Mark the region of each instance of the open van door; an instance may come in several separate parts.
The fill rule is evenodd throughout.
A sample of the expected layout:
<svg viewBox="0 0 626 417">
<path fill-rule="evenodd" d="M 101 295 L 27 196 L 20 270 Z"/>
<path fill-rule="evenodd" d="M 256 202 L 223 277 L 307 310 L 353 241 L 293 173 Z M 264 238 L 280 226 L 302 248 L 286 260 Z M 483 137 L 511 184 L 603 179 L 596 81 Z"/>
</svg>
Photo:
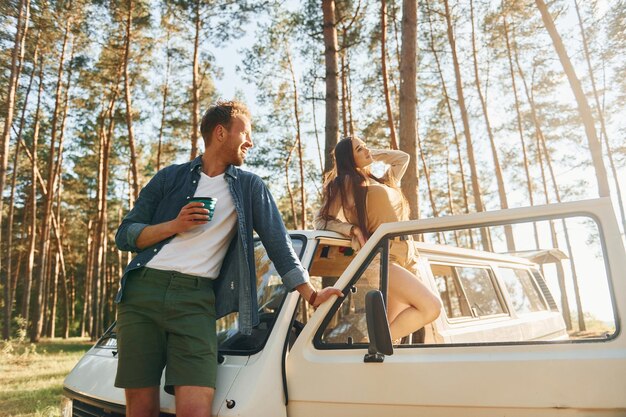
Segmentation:
<svg viewBox="0 0 626 417">
<path fill-rule="evenodd" d="M 626 415 L 626 336 L 620 330 L 626 304 L 626 255 L 610 199 L 601 199 L 404 222 L 382 225 L 357 255 L 335 286 L 344 289 L 346 297 L 320 307 L 313 315 L 288 353 L 286 360 L 287 416 L 515 416 Z M 518 250 L 540 249 L 536 245 L 566 249 L 573 263 L 563 260 L 566 271 L 564 286 L 546 279 L 558 291 L 568 292 L 572 310 L 582 308 L 581 314 L 571 314 L 573 326 L 568 340 L 511 342 L 488 340 L 459 344 L 414 344 L 398 347 L 381 361 L 365 361 L 368 350 L 367 323 L 363 301 L 369 290 L 378 288 L 386 295 L 387 250 L 390 239 L 410 235 L 458 246 L 476 244 L 494 252 L 511 252 L 504 242 L 504 227 L 513 228 Z M 497 306 L 476 305 L 479 313 L 467 319 L 483 327 L 505 319 L 525 301 L 497 285 L 493 291 Z M 488 292 L 482 283 L 475 281 L 475 291 L 484 298 Z M 446 320 L 446 313 L 436 320 Z M 488 234 L 491 242 L 483 241 Z"/>
</svg>

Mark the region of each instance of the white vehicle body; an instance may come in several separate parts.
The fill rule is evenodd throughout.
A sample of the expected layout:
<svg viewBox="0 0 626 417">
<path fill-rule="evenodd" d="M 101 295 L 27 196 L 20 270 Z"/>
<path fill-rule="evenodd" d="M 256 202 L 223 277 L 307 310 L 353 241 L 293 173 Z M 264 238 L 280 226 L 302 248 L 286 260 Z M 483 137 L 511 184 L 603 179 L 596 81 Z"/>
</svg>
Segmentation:
<svg viewBox="0 0 626 417">
<path fill-rule="evenodd" d="M 294 331 L 294 321 L 300 301 L 297 292 L 287 293 L 276 308 L 275 321 L 265 328 L 266 339 L 258 350 L 247 355 L 222 353 L 212 414 L 219 416 L 476 416 L 537 416 L 626 415 L 626 337 L 618 326 L 625 321 L 626 291 L 626 254 L 609 199 L 585 201 L 386 224 L 382 225 L 358 253 L 339 259 L 349 263 L 333 285 L 348 294 L 355 278 L 377 249 L 384 246 L 388 238 L 404 233 L 430 232 L 578 215 L 594 218 L 599 230 L 617 330 L 607 340 L 569 341 L 562 318 L 555 306 L 550 293 L 539 281 L 534 281 L 546 310 L 517 315 L 505 290 L 498 296 L 507 313 L 481 318 L 472 307 L 462 318 L 449 318 L 446 309 L 427 332 L 426 343 L 398 347 L 380 363 L 363 363 L 368 345 L 358 344 L 342 348 L 322 346 L 318 338 L 341 302 L 325 302 Z M 74 402 L 66 409 L 69 416 L 73 404 L 73 415 L 111 415 L 124 412 L 124 392 L 113 385 L 117 364 L 114 340 L 105 338 L 83 357 L 65 380 L 65 393 Z M 497 287 L 503 288 L 501 268 L 537 271 L 537 265 L 518 257 L 416 242 L 420 256 L 419 269 L 423 282 L 437 292 L 437 284 L 433 271 L 460 265 L 488 269 Z M 349 244 L 340 235 L 325 231 L 305 231 L 292 234 L 303 242 L 302 263 L 310 268 L 323 268 L 313 261 L 323 253 L 323 245 L 338 247 Z M 161 390 L 161 413 L 174 414 L 174 397 Z"/>
</svg>

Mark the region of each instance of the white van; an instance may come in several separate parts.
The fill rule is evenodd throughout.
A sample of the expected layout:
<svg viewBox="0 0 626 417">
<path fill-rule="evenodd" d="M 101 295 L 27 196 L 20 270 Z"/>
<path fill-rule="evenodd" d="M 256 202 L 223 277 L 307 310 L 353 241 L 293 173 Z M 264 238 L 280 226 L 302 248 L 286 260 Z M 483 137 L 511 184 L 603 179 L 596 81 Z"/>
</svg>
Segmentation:
<svg viewBox="0 0 626 417">
<path fill-rule="evenodd" d="M 218 321 L 219 363 L 213 414 L 219 416 L 513 416 L 626 415 L 626 338 L 619 329 L 626 303 L 626 255 L 609 199 L 587 201 L 387 224 L 381 226 L 360 251 L 354 254 L 345 238 L 330 231 L 292 232 L 292 240 L 315 285 L 342 288 L 345 298 L 330 300 L 314 311 L 294 292 L 286 292 L 259 242 L 256 253 L 261 324 L 247 337 L 238 332 L 235 314 Z M 518 256 L 500 254 L 503 227 L 512 225 L 522 246 L 533 224 L 536 242 L 544 238 L 542 230 L 549 225 L 554 231 L 557 221 L 577 230 L 572 253 L 585 261 L 576 268 L 581 285 L 591 279 L 597 288 L 606 288 L 603 297 L 613 315 L 610 330 L 585 338 L 569 337 L 557 301 L 562 294 L 554 294 L 555 281 L 548 278 L 549 268 Z M 442 313 L 436 321 L 398 346 L 392 346 L 384 310 L 386 292 L 389 240 L 411 235 L 424 239 L 413 243 L 420 255 L 418 269 L 422 279 L 442 299 Z M 65 379 L 64 390 L 69 400 L 64 415 L 84 416 L 124 414 L 124 392 L 113 385 L 117 365 L 115 332 L 112 326 Z M 479 231 L 488 229 L 493 241 L 491 251 L 470 249 Z M 175 414 L 174 397 L 161 390 L 161 415 Z M 589 230 L 589 237 L 583 239 L 582 230 Z"/>
</svg>

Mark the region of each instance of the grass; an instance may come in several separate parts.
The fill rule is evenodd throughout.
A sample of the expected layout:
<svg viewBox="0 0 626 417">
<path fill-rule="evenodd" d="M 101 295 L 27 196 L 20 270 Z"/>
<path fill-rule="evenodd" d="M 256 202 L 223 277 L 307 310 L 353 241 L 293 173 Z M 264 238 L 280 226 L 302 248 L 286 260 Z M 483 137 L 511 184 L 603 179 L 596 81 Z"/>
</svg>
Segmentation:
<svg viewBox="0 0 626 417">
<path fill-rule="evenodd" d="M 49 340 L 44 340 L 36 344 L 14 340 L 8 341 L 0 341 L 0 416 L 23 417 L 29 416 L 44 417 L 61 416 L 62 386 L 64 378 L 84 353 L 89 349 L 92 344 L 88 339 L 73 338 L 66 340 L 57 339 Z"/>
</svg>

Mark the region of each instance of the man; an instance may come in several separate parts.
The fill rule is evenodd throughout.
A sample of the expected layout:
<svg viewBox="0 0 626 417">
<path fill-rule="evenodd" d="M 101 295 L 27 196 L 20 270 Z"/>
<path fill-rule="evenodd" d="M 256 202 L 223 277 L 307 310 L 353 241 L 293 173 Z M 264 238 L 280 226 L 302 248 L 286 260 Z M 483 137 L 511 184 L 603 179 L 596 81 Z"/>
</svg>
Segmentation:
<svg viewBox="0 0 626 417">
<path fill-rule="evenodd" d="M 239 310 L 239 330 L 248 335 L 258 320 L 253 232 L 257 232 L 284 283 L 290 290 L 295 289 L 315 307 L 334 295 L 343 296 L 337 288 L 326 288 L 318 292 L 310 285 L 307 273 L 300 264 L 271 194 L 259 177 L 235 167 L 242 165 L 249 149 L 253 146 L 249 111 L 240 102 L 220 102 L 205 113 L 201 123 L 201 131 L 205 144 L 205 153 L 194 160 L 181 165 L 172 165 L 158 172 L 141 192 L 132 210 L 126 215 L 116 234 L 116 244 L 122 250 L 139 252 L 125 270 L 118 296 L 118 368 L 115 385 L 126 389 L 127 416 L 159 416 L 159 385 L 163 368 L 167 364 L 165 379 L 166 389 L 175 391 L 177 416 L 210 416 L 217 368 L 216 318 Z M 209 211 L 199 202 L 188 202 L 193 196 L 217 198 L 213 219 L 208 220 Z"/>
</svg>

